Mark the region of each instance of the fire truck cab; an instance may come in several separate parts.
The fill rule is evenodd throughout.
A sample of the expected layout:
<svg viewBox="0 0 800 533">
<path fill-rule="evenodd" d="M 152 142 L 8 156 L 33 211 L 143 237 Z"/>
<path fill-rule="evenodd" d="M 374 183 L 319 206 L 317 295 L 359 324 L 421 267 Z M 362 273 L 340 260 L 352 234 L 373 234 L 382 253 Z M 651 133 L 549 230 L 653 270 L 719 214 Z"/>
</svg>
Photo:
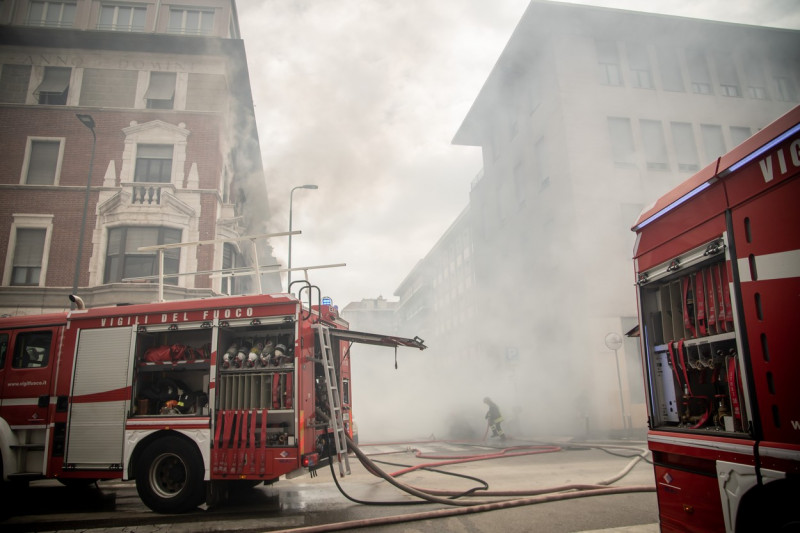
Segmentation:
<svg viewBox="0 0 800 533">
<path fill-rule="evenodd" d="M 662 531 L 775 531 L 790 524 L 800 526 L 800 389 L 797 383 L 800 371 L 797 343 L 800 306 L 800 107 L 797 107 L 671 191 L 643 212 L 633 229 L 637 233 L 634 254 L 642 352 L 649 421 L 648 444 L 653 456 Z"/>
<path fill-rule="evenodd" d="M 217 503 L 232 486 L 274 482 L 282 475 L 298 475 L 334 459 L 344 473 L 347 457 L 346 436 L 352 436 L 352 408 L 350 348 L 354 342 L 425 349 L 422 340 L 350 331 L 334 306 L 306 304 L 290 294 L 228 297 L 78 310 L 64 313 L 0 319 L 0 468 L 4 482 L 55 478 L 67 485 L 106 479 L 135 480 L 142 501 L 156 512 L 184 512 L 204 502 Z"/>
</svg>

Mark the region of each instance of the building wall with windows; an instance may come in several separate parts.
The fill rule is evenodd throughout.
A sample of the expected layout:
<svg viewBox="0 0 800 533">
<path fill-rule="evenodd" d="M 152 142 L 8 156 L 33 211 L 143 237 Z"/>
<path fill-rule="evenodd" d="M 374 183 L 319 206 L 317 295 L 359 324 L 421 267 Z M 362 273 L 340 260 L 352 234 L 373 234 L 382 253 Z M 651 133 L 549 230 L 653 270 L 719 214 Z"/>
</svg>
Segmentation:
<svg viewBox="0 0 800 533">
<path fill-rule="evenodd" d="M 472 330 L 493 332 L 480 339 L 490 360 L 502 362 L 505 353 L 519 358 L 509 370 L 520 379 L 519 388 L 537 389 L 539 395 L 560 407 L 561 427 L 622 429 L 613 352 L 603 344 L 607 333 L 625 334 L 635 323 L 636 311 L 630 258 L 634 237 L 630 229 L 643 207 L 797 104 L 800 81 L 800 32 L 537 1 L 530 4 L 454 138 L 454 143 L 482 147 L 484 173 L 472 186 L 469 205 L 478 320 Z M 628 341 L 619 353 L 625 403 L 633 427 L 645 426 L 637 343 Z"/>
<path fill-rule="evenodd" d="M 18 314 L 68 308 L 79 255 L 78 292 L 90 306 L 153 301 L 157 296 L 158 253 L 153 246 L 200 241 L 229 241 L 200 246 L 170 248 L 163 253 L 164 273 L 169 274 L 247 267 L 258 254 L 260 264 L 273 264 L 268 242 L 236 241 L 241 236 L 263 233 L 267 216 L 267 191 L 261 163 L 244 48 L 239 36 L 234 1 L 197 0 L 183 5 L 134 0 L 119 2 L 84 0 L 58 2 L 26 0 L 0 3 L 0 139 L 5 149 L 0 166 L 0 257 L 3 261 L 0 313 Z M 213 274 L 166 277 L 165 299 L 252 292 L 257 285 L 253 276 L 229 278 Z M 278 275 L 262 276 L 262 290 L 280 290 Z M 79 247 L 85 206 L 86 217 L 83 244 Z"/>
</svg>

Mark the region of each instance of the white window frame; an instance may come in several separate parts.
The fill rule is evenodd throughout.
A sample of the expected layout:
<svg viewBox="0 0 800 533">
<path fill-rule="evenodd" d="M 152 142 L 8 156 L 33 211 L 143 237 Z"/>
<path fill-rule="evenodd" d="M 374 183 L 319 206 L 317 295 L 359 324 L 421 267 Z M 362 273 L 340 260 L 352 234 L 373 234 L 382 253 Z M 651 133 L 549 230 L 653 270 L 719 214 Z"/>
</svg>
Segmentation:
<svg viewBox="0 0 800 533">
<path fill-rule="evenodd" d="M 2 282 L 2 286 L 10 286 L 13 269 L 14 253 L 16 248 L 17 234 L 17 229 L 45 229 L 46 231 L 41 266 L 41 273 L 38 286 L 42 287 L 46 286 L 46 278 L 49 259 L 49 254 L 52 235 L 54 214 L 12 214 L 13 220 L 11 225 Z"/>
<path fill-rule="evenodd" d="M 214 35 L 214 26 L 216 17 L 216 13 L 215 9 L 211 8 L 195 6 L 170 6 L 168 13 L 167 28 L 168 33 L 188 35 Z M 187 14 L 195 11 L 199 13 L 198 25 L 197 29 L 187 30 Z M 201 31 L 203 17 L 210 15 L 212 20 L 211 29 L 207 32 Z M 181 23 L 180 27 L 174 27 L 170 25 L 173 13 L 181 11 Z"/>
<path fill-rule="evenodd" d="M 96 26 L 98 30 L 109 31 L 132 32 L 142 32 L 147 30 L 147 4 L 107 3 L 103 3 L 100 7 L 100 12 Z M 133 24 L 133 16 L 136 10 L 140 10 L 144 11 L 145 17 L 145 25 L 140 29 L 134 29 Z M 119 8 L 131 8 L 131 18 L 128 25 L 119 25 Z M 110 28 L 101 25 L 100 18 L 104 9 L 113 9 L 112 22 Z"/>
<path fill-rule="evenodd" d="M 27 181 L 33 142 L 39 141 L 52 142 L 59 142 L 59 152 L 57 158 L 56 166 L 53 184 L 44 185 L 34 184 L 31 186 L 58 186 L 59 184 L 65 145 L 65 137 L 38 137 L 34 136 L 27 139 L 26 147 L 20 180 L 20 184 L 27 185 Z"/>
<path fill-rule="evenodd" d="M 71 1 L 61 0 L 57 1 L 43 0 L 41 1 L 37 0 L 28 3 L 28 12 L 26 16 L 26 24 L 32 26 L 37 26 L 63 28 L 70 28 L 74 26 L 75 20 L 74 18 L 68 25 L 63 22 L 63 9 L 65 5 L 71 5 L 75 8 L 77 17 L 77 1 Z M 30 17 L 31 15 L 30 11 L 31 7 L 34 3 L 39 3 L 44 4 L 43 15 L 42 13 L 43 18 L 37 22 L 31 21 Z M 53 25 L 46 24 L 46 19 L 48 11 L 56 6 L 60 11 L 57 24 Z"/>
</svg>

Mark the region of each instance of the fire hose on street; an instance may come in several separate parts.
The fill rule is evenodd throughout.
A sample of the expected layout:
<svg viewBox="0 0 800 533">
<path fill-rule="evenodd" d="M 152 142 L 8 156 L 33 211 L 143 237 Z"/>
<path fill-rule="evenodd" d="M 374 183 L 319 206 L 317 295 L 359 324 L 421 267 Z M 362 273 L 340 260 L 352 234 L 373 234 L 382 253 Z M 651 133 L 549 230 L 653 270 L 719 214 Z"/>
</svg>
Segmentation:
<svg viewBox="0 0 800 533">
<path fill-rule="evenodd" d="M 322 532 L 367 527 L 454 516 L 585 497 L 655 491 L 655 485 L 638 485 L 622 487 L 609 486 L 629 473 L 638 462 L 645 459 L 647 451 L 628 446 L 570 445 L 570 447 L 623 449 L 636 452 L 629 463 L 616 475 L 593 484 L 572 484 L 543 489 L 516 491 L 490 491 L 481 489 L 480 497 L 512 497 L 504 500 L 458 500 L 463 496 L 475 496 L 476 490 L 458 492 L 417 488 L 400 482 L 395 477 L 420 468 L 431 470 L 437 466 L 473 461 L 559 451 L 561 447 L 552 445 L 528 446 L 516 446 L 493 453 L 470 456 L 451 456 L 446 460 L 411 467 L 392 473 L 385 472 L 347 437 L 348 446 L 367 470 L 374 475 L 383 479 L 397 488 L 420 499 L 422 501 L 380 502 L 365 502 L 354 499 L 345 493 L 333 470 L 333 460 L 330 461 L 331 472 L 337 487 L 344 496 L 357 503 L 380 505 L 406 505 L 418 503 L 436 503 L 451 506 L 447 508 L 406 514 L 355 520 L 285 530 L 297 533 Z M 429 457 L 416 450 L 416 456 L 422 458 Z"/>
</svg>

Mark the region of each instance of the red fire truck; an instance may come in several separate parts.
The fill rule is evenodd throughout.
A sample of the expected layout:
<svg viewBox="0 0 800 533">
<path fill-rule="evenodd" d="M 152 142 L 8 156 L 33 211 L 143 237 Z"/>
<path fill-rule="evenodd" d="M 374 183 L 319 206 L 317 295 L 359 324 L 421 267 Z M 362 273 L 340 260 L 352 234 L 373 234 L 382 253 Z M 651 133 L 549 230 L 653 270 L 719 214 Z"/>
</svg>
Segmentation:
<svg viewBox="0 0 800 533">
<path fill-rule="evenodd" d="M 332 305 L 311 305 L 312 286 L 301 287 L 304 302 L 289 294 L 228 297 L 89 309 L 54 314 L 0 319 L 0 468 L 5 482 L 55 478 L 67 485 L 89 484 L 95 480 L 135 479 L 139 495 L 145 504 L 157 512 L 183 512 L 202 503 L 218 503 L 231 487 L 276 481 L 282 475 L 294 477 L 329 460 L 338 461 L 341 475 L 348 473 L 346 434 L 352 438 L 350 347 L 354 342 L 425 349 L 422 340 L 351 331 Z"/>
<path fill-rule="evenodd" d="M 800 352 L 795 337 L 800 330 L 800 106 L 786 114 L 664 196 L 642 214 L 633 229 L 637 233 L 634 254 L 640 322 L 640 332 L 649 415 L 648 446 L 652 450 L 662 531 L 777 531 L 800 527 Z"/>
</svg>

